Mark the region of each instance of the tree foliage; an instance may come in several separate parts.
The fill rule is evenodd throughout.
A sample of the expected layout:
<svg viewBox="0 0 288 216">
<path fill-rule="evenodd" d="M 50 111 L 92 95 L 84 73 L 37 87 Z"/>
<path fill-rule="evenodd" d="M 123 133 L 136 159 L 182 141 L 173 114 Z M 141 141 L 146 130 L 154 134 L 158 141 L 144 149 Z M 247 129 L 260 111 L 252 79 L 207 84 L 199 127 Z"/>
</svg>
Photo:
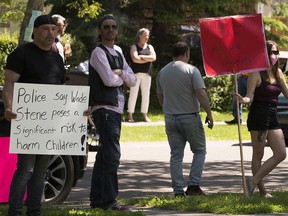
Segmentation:
<svg viewBox="0 0 288 216">
<path fill-rule="evenodd" d="M 77 18 L 83 19 L 84 22 L 88 22 L 98 17 L 101 12 L 103 11 L 102 6 L 102 4 L 97 1 L 93 0 L 80 0 L 76 1 L 66 0 L 58 1 L 60 0 L 46 0 L 45 6 L 46 5 L 53 5 L 53 7 L 62 9 L 61 14 L 66 15 L 70 14 L 76 15 Z"/>
<path fill-rule="evenodd" d="M 97 44 L 97 21 L 99 17 L 105 14 L 112 14 L 118 19 L 119 30 L 118 43 L 122 48 L 128 61 L 130 56 L 129 53 L 130 45 L 135 42 L 135 37 L 136 33 L 139 28 L 145 27 L 151 30 L 150 42 L 154 47 L 157 54 L 157 60 L 153 66 L 156 72 L 171 60 L 171 47 L 174 42 L 180 39 L 186 40 L 191 46 L 191 63 L 198 67 L 204 76 L 204 71 L 202 59 L 199 29 L 199 19 L 209 17 L 217 17 L 244 14 L 250 14 L 255 13 L 255 5 L 259 2 L 265 3 L 269 0 L 211 0 L 207 1 L 199 0 L 179 0 L 175 1 L 159 0 L 115 0 L 111 1 L 103 0 L 45 0 L 29 0 L 29 2 L 33 2 L 45 1 L 45 5 L 53 5 L 51 14 L 60 14 L 68 19 L 68 26 L 66 32 L 70 34 L 75 42 L 76 41 L 74 50 L 77 54 L 75 61 L 85 60 Z M 279 17 L 287 16 L 288 7 L 287 0 L 278 0 L 274 6 L 275 12 L 272 18 L 263 17 L 264 22 L 266 39 L 271 39 L 277 42 L 282 49 L 288 48 L 288 29 L 286 25 L 280 21 Z M 204 79 L 209 93 L 213 98 L 213 108 L 218 110 L 223 109 L 230 109 L 231 105 L 231 96 L 226 92 L 233 92 L 231 85 L 232 81 L 226 77 L 217 77 L 214 79 Z M 23 18 L 23 12 L 16 15 L 11 8 L 20 8 L 20 1 L 14 0 L 2 0 L 1 4 L 10 5 L 11 11 L 9 20 L 14 20 L 11 18 L 13 11 L 16 21 L 21 15 Z M 152 85 L 151 96 L 156 95 L 154 87 Z M 1 14 L 0 19 L 5 20 L 8 15 Z M 183 26 L 194 27 L 189 30 L 183 30 Z M 85 54 L 80 51 L 85 50 Z M 26 10 L 26 16 L 29 11 Z"/>
<path fill-rule="evenodd" d="M 276 2 L 274 6 L 275 6 L 275 10 L 274 15 L 275 16 L 283 17 L 288 16 L 288 4 L 287 0 L 280 0 Z"/>
<path fill-rule="evenodd" d="M 264 19 L 263 17 L 265 29 L 266 39 L 269 39 L 277 42 L 278 45 L 281 50 L 286 50 L 288 46 L 288 26 L 279 20 L 274 18 L 264 17 Z"/>
<path fill-rule="evenodd" d="M 15 22 L 21 21 L 24 17 L 24 12 L 26 8 L 26 3 L 22 1 L 14 0 L 1 0 L 0 5 L 0 7 L 4 9 L 5 12 L 4 13 L 0 13 L 0 23 L 5 24 L 5 23 L 9 23 L 10 21 Z"/>
<path fill-rule="evenodd" d="M 7 56 L 17 47 L 17 39 L 16 34 L 10 35 L 7 31 L 3 31 L 5 32 L 0 33 L 0 86 L 2 86 L 4 82 L 4 71 L 6 63 Z"/>
</svg>

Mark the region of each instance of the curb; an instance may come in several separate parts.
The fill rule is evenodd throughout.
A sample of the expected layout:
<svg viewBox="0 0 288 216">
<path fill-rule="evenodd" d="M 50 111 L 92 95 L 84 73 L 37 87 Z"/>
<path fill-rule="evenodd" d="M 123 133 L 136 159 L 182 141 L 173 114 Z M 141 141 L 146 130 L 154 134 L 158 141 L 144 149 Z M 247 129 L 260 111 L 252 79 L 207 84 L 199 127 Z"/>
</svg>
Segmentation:
<svg viewBox="0 0 288 216">
<path fill-rule="evenodd" d="M 128 122 L 122 122 L 122 126 L 132 127 L 135 126 L 161 126 L 165 125 L 165 122 L 163 121 L 157 121 L 155 122 L 149 122 L 151 123 L 143 122 L 132 122 L 134 123 Z M 214 122 L 214 125 L 228 125 L 224 122 Z M 246 125 L 246 122 L 242 122 L 242 125 Z M 205 124 L 205 122 L 201 122 L 203 123 L 204 126 Z"/>
</svg>

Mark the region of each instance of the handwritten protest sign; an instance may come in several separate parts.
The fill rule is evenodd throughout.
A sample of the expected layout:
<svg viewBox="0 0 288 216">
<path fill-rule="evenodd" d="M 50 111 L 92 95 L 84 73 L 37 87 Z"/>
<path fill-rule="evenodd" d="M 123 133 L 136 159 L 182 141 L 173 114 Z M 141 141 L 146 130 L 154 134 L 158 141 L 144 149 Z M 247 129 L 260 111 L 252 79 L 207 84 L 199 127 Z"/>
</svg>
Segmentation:
<svg viewBox="0 0 288 216">
<path fill-rule="evenodd" d="M 17 118 L 11 122 L 10 153 L 32 154 L 71 155 L 86 155 L 86 143 L 87 117 L 83 116 L 83 111 L 88 108 L 89 92 L 89 87 L 85 86 L 48 85 L 15 83 L 14 87 L 13 102 L 13 112 L 17 113 Z"/>
<path fill-rule="evenodd" d="M 228 74 L 232 74 L 244 72 L 253 72 L 267 69 L 269 66 L 269 60 L 267 54 L 262 18 L 261 14 L 254 14 L 252 15 L 244 15 L 214 18 L 210 18 L 200 19 L 200 27 L 201 39 L 202 53 L 205 71 L 207 76 L 211 76 Z"/>
</svg>

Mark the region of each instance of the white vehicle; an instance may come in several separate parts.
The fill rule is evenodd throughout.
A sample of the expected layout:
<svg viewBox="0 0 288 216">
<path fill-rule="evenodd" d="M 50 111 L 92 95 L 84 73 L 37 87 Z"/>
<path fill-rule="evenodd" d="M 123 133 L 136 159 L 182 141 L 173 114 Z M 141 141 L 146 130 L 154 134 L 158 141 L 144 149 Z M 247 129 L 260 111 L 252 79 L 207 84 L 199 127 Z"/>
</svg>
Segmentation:
<svg viewBox="0 0 288 216">
<path fill-rule="evenodd" d="M 282 69 L 283 73 L 287 72 L 288 70 L 288 51 L 281 51 L 279 52 L 280 68 Z"/>
</svg>

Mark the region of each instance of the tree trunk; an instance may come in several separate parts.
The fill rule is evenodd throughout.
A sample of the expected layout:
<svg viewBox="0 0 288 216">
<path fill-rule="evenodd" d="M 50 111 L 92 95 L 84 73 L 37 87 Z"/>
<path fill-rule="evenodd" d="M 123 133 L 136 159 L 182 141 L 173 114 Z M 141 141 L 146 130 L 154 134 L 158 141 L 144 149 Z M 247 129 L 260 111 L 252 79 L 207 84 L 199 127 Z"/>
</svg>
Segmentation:
<svg viewBox="0 0 288 216">
<path fill-rule="evenodd" d="M 143 10 L 143 14 L 144 20 L 141 22 L 143 22 L 142 25 L 143 26 L 151 30 L 153 26 L 153 15 L 154 17 L 153 10 L 153 0 L 143 0 L 145 1 L 141 1 L 141 3 Z"/>
<path fill-rule="evenodd" d="M 20 29 L 20 33 L 19 37 L 18 46 L 26 42 L 24 40 L 25 30 L 28 25 L 32 14 L 32 10 L 34 10 L 43 11 L 44 5 L 45 0 L 29 0 L 27 3 L 27 5 L 24 18 L 21 24 Z"/>
</svg>

